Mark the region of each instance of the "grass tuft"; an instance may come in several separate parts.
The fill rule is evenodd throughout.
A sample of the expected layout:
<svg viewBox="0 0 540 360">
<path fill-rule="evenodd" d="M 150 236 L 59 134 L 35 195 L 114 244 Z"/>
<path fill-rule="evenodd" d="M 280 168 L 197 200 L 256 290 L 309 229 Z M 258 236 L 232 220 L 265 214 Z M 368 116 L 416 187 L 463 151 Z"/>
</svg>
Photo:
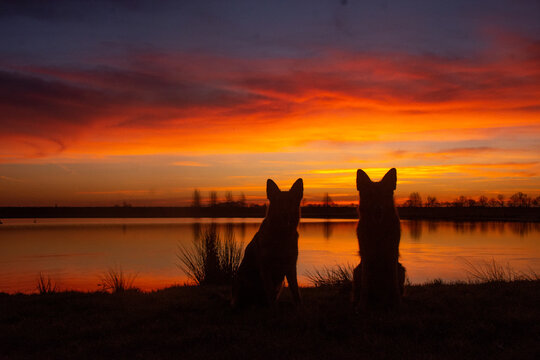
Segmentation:
<svg viewBox="0 0 540 360">
<path fill-rule="evenodd" d="M 192 280 L 199 285 L 212 285 L 231 284 L 238 270 L 242 258 L 243 246 L 242 242 L 237 242 L 233 235 L 222 240 L 217 232 L 216 226 L 212 225 L 206 231 L 200 239 L 195 239 L 191 247 L 185 247 L 179 244 L 177 256 L 179 260 L 178 267 Z"/>
<path fill-rule="evenodd" d="M 444 284 L 444 283 L 443 279 L 439 278 L 437 278 L 429 280 L 424 283 L 425 286 L 440 286 Z"/>
<path fill-rule="evenodd" d="M 354 266 L 350 264 L 344 265 L 337 265 L 333 267 L 324 267 L 320 270 L 315 268 L 313 271 L 307 271 L 305 274 L 311 283 L 316 287 L 348 286 L 352 283 Z"/>
<path fill-rule="evenodd" d="M 36 287 L 40 295 L 51 294 L 56 293 L 57 291 L 57 287 L 56 283 L 54 283 L 49 275 L 44 275 L 44 274 L 40 272 L 38 276 L 37 282 L 37 286 Z"/>
<path fill-rule="evenodd" d="M 514 270 L 508 262 L 506 265 L 499 264 L 494 258 L 490 261 L 484 261 L 476 265 L 467 259 L 463 259 L 465 266 L 465 271 L 469 277 L 469 282 L 474 283 L 506 282 L 519 281 L 527 281 L 540 280 L 540 275 L 531 270 L 529 273 L 521 272 Z"/>
<path fill-rule="evenodd" d="M 123 292 L 129 290 L 133 290 L 137 289 L 133 287 L 133 283 L 138 274 L 134 274 L 128 275 L 124 273 L 120 266 L 114 268 L 110 268 L 104 273 L 100 277 L 101 283 L 98 284 L 102 291 L 108 292 L 115 293 Z"/>
</svg>

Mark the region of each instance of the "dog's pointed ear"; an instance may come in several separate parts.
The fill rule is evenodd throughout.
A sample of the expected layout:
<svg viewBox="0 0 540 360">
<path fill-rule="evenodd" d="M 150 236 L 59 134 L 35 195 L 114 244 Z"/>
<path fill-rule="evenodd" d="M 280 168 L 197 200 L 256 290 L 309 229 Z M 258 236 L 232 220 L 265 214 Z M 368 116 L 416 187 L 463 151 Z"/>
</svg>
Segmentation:
<svg viewBox="0 0 540 360">
<path fill-rule="evenodd" d="M 396 189 L 397 177 L 397 173 L 395 168 L 391 168 L 385 175 L 381 181 L 381 183 L 385 186 L 394 190 Z"/>
<path fill-rule="evenodd" d="M 371 179 L 369 177 L 363 170 L 359 169 L 357 171 L 357 176 L 356 180 L 357 186 L 357 190 L 359 191 L 366 186 L 366 185 L 371 183 Z"/>
<path fill-rule="evenodd" d="M 267 189 L 266 187 L 267 197 L 270 201 L 271 200 L 281 192 L 279 188 L 275 182 L 273 180 L 269 179 L 267 181 Z"/>
<path fill-rule="evenodd" d="M 303 182 L 302 178 L 298 178 L 292 186 L 289 192 L 299 201 L 302 199 L 303 195 Z"/>
</svg>

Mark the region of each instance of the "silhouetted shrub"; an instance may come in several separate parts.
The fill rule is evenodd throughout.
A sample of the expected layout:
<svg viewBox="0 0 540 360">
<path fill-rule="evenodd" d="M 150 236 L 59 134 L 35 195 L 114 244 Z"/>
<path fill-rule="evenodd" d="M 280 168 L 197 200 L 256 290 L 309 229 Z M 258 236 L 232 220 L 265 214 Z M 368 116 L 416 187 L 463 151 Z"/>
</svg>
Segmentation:
<svg viewBox="0 0 540 360">
<path fill-rule="evenodd" d="M 223 241 L 219 236 L 215 224 L 212 224 L 199 239 L 194 239 L 191 247 L 179 246 L 177 256 L 180 261 L 177 266 L 191 279 L 199 285 L 214 284 L 230 284 L 235 276 L 241 261 L 243 249 L 243 244 L 236 241 L 234 236 L 229 236 Z"/>
<path fill-rule="evenodd" d="M 350 264 L 344 265 L 337 265 L 333 267 L 324 267 L 320 270 L 316 269 L 312 271 L 307 271 L 306 275 L 310 282 L 316 287 L 343 286 L 350 286 L 352 282 L 354 266 Z"/>
<path fill-rule="evenodd" d="M 490 261 L 485 261 L 476 265 L 465 259 L 463 261 L 466 267 L 465 270 L 469 277 L 469 281 L 475 283 L 500 282 L 522 281 L 525 280 L 531 281 L 536 280 L 540 280 L 540 275 L 531 270 L 530 273 L 518 272 L 511 267 L 509 263 L 504 266 L 500 264 L 493 259 Z"/>
<path fill-rule="evenodd" d="M 37 285 L 36 287 L 38 291 L 38 293 L 42 295 L 56 293 L 57 291 L 57 287 L 55 283 L 51 280 L 51 277 L 40 272 L 37 281 Z"/>
<path fill-rule="evenodd" d="M 126 275 L 120 267 L 114 268 L 109 268 L 107 272 L 100 276 L 101 283 L 97 286 L 101 287 L 102 291 L 109 291 L 115 293 L 123 292 L 127 290 L 134 290 L 133 283 L 137 275 L 138 274 Z"/>
</svg>

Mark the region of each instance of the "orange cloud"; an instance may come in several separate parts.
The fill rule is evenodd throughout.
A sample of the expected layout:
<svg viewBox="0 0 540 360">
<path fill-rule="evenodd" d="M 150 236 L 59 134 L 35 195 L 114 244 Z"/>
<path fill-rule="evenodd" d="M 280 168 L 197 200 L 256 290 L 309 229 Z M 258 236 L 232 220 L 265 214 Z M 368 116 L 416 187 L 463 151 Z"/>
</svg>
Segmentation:
<svg viewBox="0 0 540 360">
<path fill-rule="evenodd" d="M 196 167 L 206 167 L 210 165 L 194 161 L 177 161 L 172 163 L 173 166 L 177 166 Z"/>
<path fill-rule="evenodd" d="M 414 179 L 431 178 L 437 176 L 449 174 L 473 175 L 486 176 L 499 176 L 503 173 L 508 174 L 512 174 L 515 176 L 535 176 L 537 173 L 526 171 L 538 166 L 539 162 L 530 162 L 528 163 L 508 163 L 472 164 L 437 165 L 427 166 L 399 167 L 399 178 Z M 326 169 L 322 170 L 313 170 L 308 172 L 312 174 L 353 174 L 347 175 L 347 179 L 355 177 L 357 169 Z M 382 177 L 390 169 L 386 168 L 363 168 L 369 175 L 373 175 L 375 180 Z"/>
<path fill-rule="evenodd" d="M 139 55 L 144 66 L 120 67 L 114 63 L 83 69 L 71 68 L 13 67 L 11 71 L 0 72 L 0 92 L 5 95 L 1 102 L 3 138 L 18 145 L 0 148 L 2 155 L 25 157 L 53 156 L 59 154 L 145 154 L 181 151 L 281 151 L 318 139 L 353 140 L 368 141 L 427 131 L 457 132 L 456 138 L 468 130 L 537 125 L 540 93 L 540 71 L 532 59 L 539 52 L 537 43 L 519 38 L 513 54 L 499 54 L 496 47 L 474 58 L 461 59 L 399 53 L 351 53 L 328 50 L 317 58 L 294 59 L 245 59 L 196 54 L 169 54 L 165 56 Z M 25 142 L 37 147 L 25 149 Z"/>
<path fill-rule="evenodd" d="M 537 139 L 540 135 L 540 69 L 537 61 L 540 47 L 537 42 L 517 37 L 496 35 L 493 47 L 468 58 L 448 58 L 441 56 L 398 53 L 377 53 L 322 50 L 314 58 L 236 58 L 206 54 L 162 53 L 135 53 L 130 64 L 112 58 L 88 67 L 40 67 L 4 66 L 0 72 L 0 177 L 7 185 L 0 196 L 12 199 L 11 193 L 37 201 L 45 196 L 40 187 L 47 187 L 51 199 L 69 188 L 72 194 L 101 196 L 105 199 L 125 195 L 147 198 L 160 194 L 165 198 L 173 194 L 187 198 L 191 189 L 197 186 L 204 190 L 246 190 L 254 197 L 263 196 L 265 178 L 272 177 L 284 181 L 304 175 L 309 196 L 320 196 L 323 189 L 336 194 L 351 194 L 356 168 L 363 167 L 377 180 L 391 167 L 398 167 L 398 178 L 405 192 L 421 182 L 435 192 L 445 190 L 442 178 L 458 179 L 471 188 L 479 178 L 509 189 L 512 181 L 519 180 L 530 189 L 537 189 L 539 172 Z M 49 175 L 54 171 L 44 166 L 52 163 L 77 164 L 83 171 L 97 165 L 135 163 L 140 167 L 99 168 L 100 186 L 91 186 L 90 180 L 73 174 Z M 8 178 L 36 181 L 33 189 L 17 187 Z M 151 194 L 118 192 L 116 188 L 155 189 Z M 146 156 L 163 156 L 162 162 L 142 159 Z M 502 41 L 510 51 L 498 52 Z M 144 183 L 133 183 L 140 176 L 146 176 Z"/>
<path fill-rule="evenodd" d="M 76 192 L 76 194 L 89 195 L 136 195 L 147 194 L 152 193 L 152 191 L 146 190 L 115 190 L 111 191 L 82 191 Z"/>
</svg>

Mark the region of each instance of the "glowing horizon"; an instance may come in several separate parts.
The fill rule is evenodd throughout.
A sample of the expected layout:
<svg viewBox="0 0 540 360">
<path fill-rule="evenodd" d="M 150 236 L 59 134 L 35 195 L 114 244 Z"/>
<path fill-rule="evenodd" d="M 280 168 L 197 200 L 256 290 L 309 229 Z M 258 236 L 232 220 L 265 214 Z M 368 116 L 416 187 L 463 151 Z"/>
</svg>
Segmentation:
<svg viewBox="0 0 540 360">
<path fill-rule="evenodd" d="M 76 9 L 63 2 L 66 18 L 38 9 L 18 8 L 14 4 L 0 27 L 3 32 L 12 35 L 2 40 L 0 68 L 0 206 L 45 205 L 114 205 L 125 201 L 138 205 L 188 205 L 193 190 L 244 193 L 249 201 L 263 202 L 266 178 L 273 178 L 283 190 L 302 176 L 307 202 L 317 202 L 328 192 L 339 203 L 356 202 L 355 171 L 361 167 L 376 181 L 392 166 L 398 169 L 398 203 L 415 191 L 449 202 L 459 196 L 510 196 L 519 190 L 532 196 L 540 196 L 540 42 L 534 2 L 525 9 L 484 4 L 467 7 L 473 16 L 466 21 L 452 11 L 422 9 L 417 15 L 395 3 L 387 9 L 356 4 L 312 4 L 315 15 L 306 15 L 302 6 L 278 4 L 275 9 L 246 9 L 243 3 L 203 10 L 213 15 L 199 21 L 197 4 L 180 11 L 172 1 L 151 10 L 145 7 L 123 8 L 108 16 L 127 23 L 146 24 L 144 34 L 120 21 L 102 22 L 100 9 Z M 290 11 L 297 17 L 281 20 L 278 39 L 266 22 L 267 14 L 282 14 Z M 455 28 L 456 34 L 426 25 L 418 25 L 414 20 L 432 18 Z M 181 17 L 199 32 L 187 37 L 177 26 Z M 334 24 L 335 16 L 343 23 L 334 29 L 318 28 L 314 23 Z M 370 18 L 382 20 L 384 29 L 377 30 Z M 350 13 L 365 21 L 356 22 L 346 15 Z M 404 30 L 394 25 L 409 19 Z M 257 41 L 242 35 L 257 32 Z M 241 10 L 254 13 L 249 17 L 240 17 Z M 224 22 L 210 22 L 217 13 Z"/>
</svg>

